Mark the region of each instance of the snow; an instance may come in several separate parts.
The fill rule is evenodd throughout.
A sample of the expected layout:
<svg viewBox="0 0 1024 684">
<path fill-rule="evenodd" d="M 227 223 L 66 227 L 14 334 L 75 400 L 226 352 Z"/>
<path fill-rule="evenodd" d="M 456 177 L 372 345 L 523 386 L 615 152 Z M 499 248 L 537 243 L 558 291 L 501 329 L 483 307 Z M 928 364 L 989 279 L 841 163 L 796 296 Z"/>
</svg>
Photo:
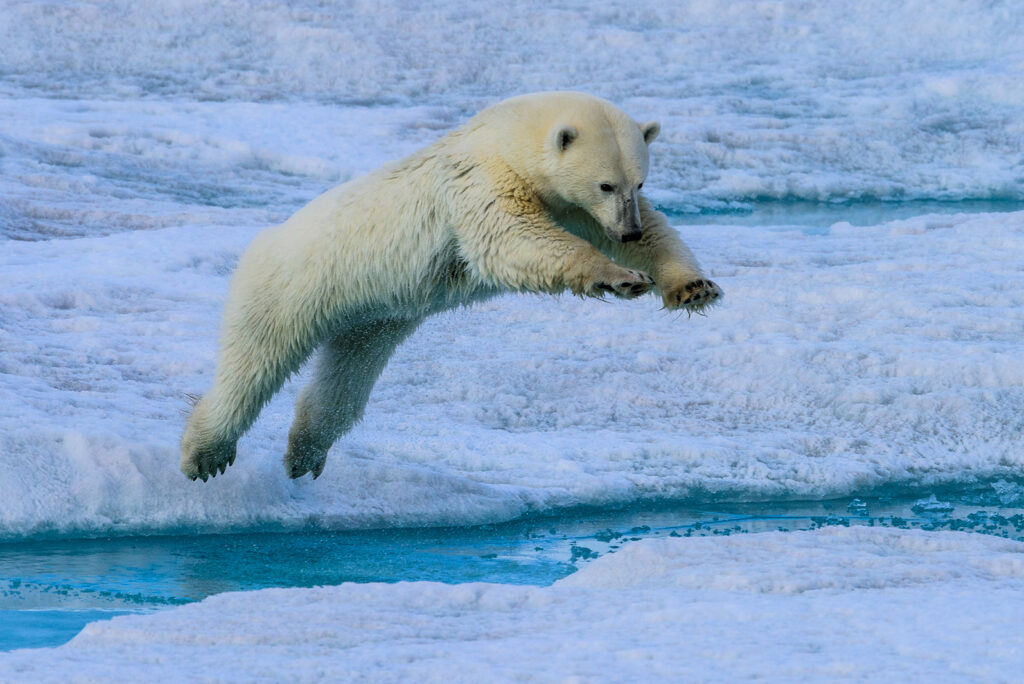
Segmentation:
<svg viewBox="0 0 1024 684">
<path fill-rule="evenodd" d="M 616 507 L 639 501 L 794 501 L 901 491 L 914 498 L 941 487 L 990 489 L 1005 506 L 1021 504 L 1024 417 L 1024 10 L 1010 0 L 660 1 L 640 4 L 528 1 L 501 5 L 433 0 L 415 3 L 234 0 L 0 0 L 0 540 L 254 529 L 419 527 L 497 522 L 579 506 Z M 769 680 L 1008 681 L 1024 668 L 1019 638 L 1024 545 L 988 536 L 856 527 L 798 533 L 645 540 L 599 558 L 553 586 L 373 584 L 223 594 L 180 608 L 93 624 L 62 649 L 0 653 L 2 681 L 290 680 L 539 681 Z M 671 217 L 727 297 L 707 318 L 666 314 L 652 298 L 625 303 L 510 296 L 434 318 L 400 349 L 374 392 L 364 422 L 333 449 L 322 479 L 289 481 L 280 463 L 300 374 L 264 411 L 227 474 L 205 484 L 188 482 L 176 468 L 187 395 L 210 386 L 221 305 L 236 258 L 259 230 L 282 220 L 325 189 L 417 149 L 504 96 L 544 89 L 580 89 L 612 99 L 638 120 L 662 122 L 646 190 Z M 755 209 L 768 200 L 775 225 L 693 225 L 699 212 Z M 875 203 L 873 225 L 854 225 L 859 208 Z M 1019 211 L 951 214 L 957 208 Z M 923 205 L 942 214 L 908 216 Z"/>
<path fill-rule="evenodd" d="M 744 206 L 759 198 L 818 201 L 871 199 L 1024 200 L 1024 116 L 1019 105 L 1024 95 L 1024 14 L 1015 3 L 986 0 L 815 2 L 809 0 L 667 1 L 628 5 L 527 1 L 503 6 L 436 0 L 414 3 L 348 3 L 181 0 L 4 2 L 0 4 L 0 147 L 4 168 L 0 234 L 82 234 L 173 225 L 247 221 L 254 226 L 281 219 L 326 186 L 408 152 L 496 100 L 525 91 L 575 88 L 611 98 L 639 119 L 659 119 L 663 131 L 649 188 L 657 201 L 686 209 Z"/>
<path fill-rule="evenodd" d="M 0 271 L 0 462 L 0 528 L 4 535 L 133 533 L 143 531 L 318 525 L 337 528 L 484 523 L 576 505 L 611 505 L 658 498 L 748 501 L 825 499 L 886 486 L 980 485 L 1020 475 L 1024 460 L 1018 441 L 1024 422 L 1024 212 L 982 215 L 925 216 L 867 228 L 836 224 L 824 236 L 799 230 L 716 226 L 684 228 L 685 235 L 727 294 L 726 303 L 705 318 L 666 314 L 654 300 L 606 303 L 568 298 L 510 296 L 432 319 L 398 352 L 376 388 L 363 423 L 335 446 L 321 479 L 288 481 L 280 462 L 300 377 L 290 382 L 240 444 L 239 459 L 226 475 L 204 484 L 190 482 L 178 472 L 177 443 L 188 406 L 184 393 L 205 391 L 213 373 L 219 312 L 231 265 L 255 228 L 188 226 L 79 239 L 6 243 Z"/>
<path fill-rule="evenodd" d="M 713 538 L 644 540 L 589 564 L 574 575 L 545 588 L 476 583 L 449 586 L 435 583 L 361 584 L 220 594 L 198 603 L 143 616 L 125 616 L 90 625 L 63 648 L 0 653 L 0 679 L 42 682 L 126 682 L 159 680 L 256 681 L 731 681 L 757 678 L 769 682 L 855 680 L 918 681 L 1009 681 L 1024 665 L 1017 626 L 1024 606 L 1024 543 L 962 533 L 853 527 Z"/>
<path fill-rule="evenodd" d="M 749 205 L 756 200 L 1024 200 L 1021 98 L 1024 14 L 1010 4 L 976 0 L 956 3 L 662 2 L 624 9 L 581 3 L 515 3 L 495 13 L 469 3 L 353 3 L 331 10 L 316 3 L 54 2 L 0 2 L 0 429 L 0 539 L 317 525 L 332 528 L 474 524 L 582 505 L 607 506 L 652 499 L 767 501 L 861 495 L 876 488 L 986 487 L 1020 477 L 1024 403 L 1024 213 L 931 215 L 856 227 L 844 222 L 798 227 L 678 225 L 727 298 L 708 318 L 666 315 L 651 297 L 632 303 L 510 296 L 432 319 L 399 351 L 375 390 L 364 422 L 334 448 L 321 480 L 288 482 L 279 463 L 300 377 L 289 383 L 241 443 L 238 461 L 227 475 L 201 486 L 176 471 L 187 393 L 203 393 L 212 381 L 220 307 L 236 257 L 259 230 L 282 219 L 327 187 L 423 146 L 489 103 L 525 89 L 579 88 L 612 98 L 639 120 L 661 120 L 649 191 L 669 213 Z"/>
</svg>

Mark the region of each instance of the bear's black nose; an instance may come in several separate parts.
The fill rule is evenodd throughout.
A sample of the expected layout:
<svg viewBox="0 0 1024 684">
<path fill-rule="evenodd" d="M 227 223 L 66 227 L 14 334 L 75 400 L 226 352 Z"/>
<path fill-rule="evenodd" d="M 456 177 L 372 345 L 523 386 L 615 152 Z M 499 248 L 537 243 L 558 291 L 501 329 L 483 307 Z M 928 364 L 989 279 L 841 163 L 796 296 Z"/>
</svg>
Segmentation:
<svg viewBox="0 0 1024 684">
<path fill-rule="evenodd" d="M 640 240 L 642 236 L 642 232 L 638 230 L 621 235 L 620 239 L 622 243 L 626 243 Z"/>
</svg>

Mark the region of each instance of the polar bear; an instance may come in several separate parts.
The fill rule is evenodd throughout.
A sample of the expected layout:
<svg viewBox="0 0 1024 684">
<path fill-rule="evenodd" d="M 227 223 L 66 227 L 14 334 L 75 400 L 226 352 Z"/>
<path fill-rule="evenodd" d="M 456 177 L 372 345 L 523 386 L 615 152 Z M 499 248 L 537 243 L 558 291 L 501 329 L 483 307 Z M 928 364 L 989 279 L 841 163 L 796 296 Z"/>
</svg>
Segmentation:
<svg viewBox="0 0 1024 684">
<path fill-rule="evenodd" d="M 241 257 L 230 285 L 223 318 L 221 346 L 213 388 L 194 405 L 181 441 L 181 469 L 190 479 L 214 477 L 234 462 L 237 440 L 251 427 L 261 409 L 314 350 L 321 349 L 310 382 L 299 394 L 284 461 L 288 476 L 321 475 L 329 447 L 360 420 L 373 385 L 396 347 L 429 315 L 510 291 L 519 291 L 633 298 L 657 289 L 666 308 L 700 312 L 721 297 L 721 290 L 703 275 L 691 252 L 640 191 L 648 172 L 648 146 L 660 133 L 658 123 L 638 124 L 611 103 L 582 93 L 552 92 L 515 97 L 484 110 L 461 127 L 411 156 L 321 194 L 283 224 L 261 232 Z"/>
</svg>

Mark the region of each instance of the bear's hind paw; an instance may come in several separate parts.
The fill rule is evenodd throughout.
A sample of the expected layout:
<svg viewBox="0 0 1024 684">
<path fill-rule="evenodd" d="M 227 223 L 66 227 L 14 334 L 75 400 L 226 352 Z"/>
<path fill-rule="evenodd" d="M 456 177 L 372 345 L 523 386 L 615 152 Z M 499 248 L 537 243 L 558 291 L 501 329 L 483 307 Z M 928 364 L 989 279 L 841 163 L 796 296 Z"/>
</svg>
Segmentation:
<svg viewBox="0 0 1024 684">
<path fill-rule="evenodd" d="M 217 473 L 223 474 L 229 466 L 234 463 L 236 455 L 236 443 L 229 443 L 195 448 L 189 453 L 182 454 L 181 471 L 192 480 L 200 479 L 205 482 L 211 477 L 216 477 Z"/>
<path fill-rule="evenodd" d="M 319 449 L 310 445 L 304 445 L 292 443 L 283 459 L 285 469 L 289 478 L 296 479 L 303 476 L 307 473 L 312 473 L 313 479 L 317 479 L 323 472 L 327 457 L 327 449 Z"/>
</svg>

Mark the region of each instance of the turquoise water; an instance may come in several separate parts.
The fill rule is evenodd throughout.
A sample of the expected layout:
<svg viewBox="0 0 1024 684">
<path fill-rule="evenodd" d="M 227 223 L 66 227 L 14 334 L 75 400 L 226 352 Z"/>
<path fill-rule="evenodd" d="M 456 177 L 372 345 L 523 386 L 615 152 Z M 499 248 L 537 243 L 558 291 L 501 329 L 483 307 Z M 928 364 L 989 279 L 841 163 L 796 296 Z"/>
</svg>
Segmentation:
<svg viewBox="0 0 1024 684">
<path fill-rule="evenodd" d="M 992 487 L 969 492 L 936 492 L 939 511 L 915 506 L 920 497 L 877 496 L 821 502 L 730 504 L 708 508 L 666 503 L 650 503 L 620 510 L 579 509 L 554 516 L 495 525 L 463 528 L 329 532 L 312 530 L 286 533 L 253 531 L 243 534 L 34 541 L 0 544 L 0 589 L 0 650 L 58 645 L 69 640 L 89 622 L 125 613 L 147 612 L 197 600 L 218 592 L 277 587 L 303 587 L 351 582 L 386 582 L 427 580 L 454 583 L 477 581 L 547 585 L 573 572 L 580 565 L 643 538 L 662 536 L 706 536 L 809 529 L 829 525 L 873 525 L 973 531 L 1024 540 L 1024 500 L 1008 505 Z"/>
<path fill-rule="evenodd" d="M 79 633 L 86 624 L 107 619 L 133 611 L 95 610 L 55 610 L 0 610 L 0 624 L 4 625 L 0 632 L 0 651 L 4 651 L 22 648 L 37 648 L 55 646 L 67 642 Z"/>
<path fill-rule="evenodd" d="M 662 205 L 657 207 L 671 217 L 673 223 L 698 225 L 797 226 L 825 233 L 833 223 L 846 222 L 856 226 L 873 226 L 887 221 L 900 220 L 928 214 L 999 213 L 1024 210 L 1024 202 L 1010 199 L 947 201 L 930 200 L 899 202 L 873 200 L 869 201 L 841 202 L 768 201 L 746 202 L 715 210 L 699 210 L 682 206 Z"/>
</svg>

